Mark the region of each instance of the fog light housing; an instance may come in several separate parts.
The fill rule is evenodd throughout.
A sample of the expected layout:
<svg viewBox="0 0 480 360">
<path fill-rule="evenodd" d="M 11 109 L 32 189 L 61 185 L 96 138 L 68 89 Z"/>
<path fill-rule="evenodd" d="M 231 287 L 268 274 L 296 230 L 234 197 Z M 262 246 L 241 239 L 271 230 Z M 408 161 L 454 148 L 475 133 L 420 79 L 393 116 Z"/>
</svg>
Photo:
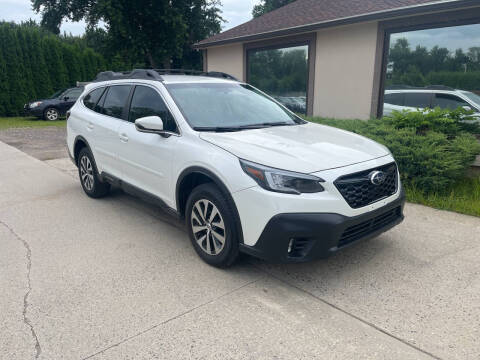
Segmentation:
<svg viewBox="0 0 480 360">
<path fill-rule="evenodd" d="M 294 240 L 292 237 L 289 242 L 287 251 L 289 255 L 291 253 L 293 246 Z"/>
</svg>

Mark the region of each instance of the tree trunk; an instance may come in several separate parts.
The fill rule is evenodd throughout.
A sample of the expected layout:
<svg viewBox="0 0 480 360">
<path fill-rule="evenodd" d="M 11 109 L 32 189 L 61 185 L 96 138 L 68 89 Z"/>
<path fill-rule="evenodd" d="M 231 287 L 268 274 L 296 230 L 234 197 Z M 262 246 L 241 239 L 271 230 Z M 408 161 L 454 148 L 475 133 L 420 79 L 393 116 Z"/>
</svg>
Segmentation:
<svg viewBox="0 0 480 360">
<path fill-rule="evenodd" d="M 155 61 L 152 56 L 151 52 L 148 49 L 147 52 L 146 52 L 150 67 L 153 69 L 156 69 L 157 67 Z"/>
</svg>

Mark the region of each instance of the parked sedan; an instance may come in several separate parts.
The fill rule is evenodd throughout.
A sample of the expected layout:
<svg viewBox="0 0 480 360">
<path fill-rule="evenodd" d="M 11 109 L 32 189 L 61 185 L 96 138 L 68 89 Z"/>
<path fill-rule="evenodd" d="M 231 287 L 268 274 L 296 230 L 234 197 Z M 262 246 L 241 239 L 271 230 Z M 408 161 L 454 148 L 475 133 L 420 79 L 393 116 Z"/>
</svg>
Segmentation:
<svg viewBox="0 0 480 360">
<path fill-rule="evenodd" d="M 47 120 L 52 121 L 58 120 L 60 116 L 63 116 L 74 104 L 83 91 L 83 87 L 76 87 L 55 93 L 51 98 L 31 102 L 25 105 L 26 114 Z"/>
</svg>

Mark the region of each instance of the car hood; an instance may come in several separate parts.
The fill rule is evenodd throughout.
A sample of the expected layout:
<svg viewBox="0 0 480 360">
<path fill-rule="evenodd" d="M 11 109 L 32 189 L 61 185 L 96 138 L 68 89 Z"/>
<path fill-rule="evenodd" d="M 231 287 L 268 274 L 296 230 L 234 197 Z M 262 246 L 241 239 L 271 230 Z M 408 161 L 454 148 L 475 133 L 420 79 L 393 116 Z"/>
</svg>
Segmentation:
<svg viewBox="0 0 480 360">
<path fill-rule="evenodd" d="M 346 166 L 370 160 L 388 155 L 389 151 L 386 147 L 366 138 L 353 133 L 327 126 L 310 123 L 304 125 L 272 127 L 267 128 L 225 133 L 201 132 L 200 137 L 204 140 L 222 148 L 240 158 L 271 167 L 303 173 L 309 173 Z"/>
</svg>

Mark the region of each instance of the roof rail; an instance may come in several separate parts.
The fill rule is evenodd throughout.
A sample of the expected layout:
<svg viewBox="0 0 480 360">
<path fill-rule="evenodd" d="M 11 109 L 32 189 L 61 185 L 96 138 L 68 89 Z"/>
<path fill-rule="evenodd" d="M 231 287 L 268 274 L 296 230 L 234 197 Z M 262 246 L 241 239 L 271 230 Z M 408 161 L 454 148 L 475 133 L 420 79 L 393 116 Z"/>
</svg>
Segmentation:
<svg viewBox="0 0 480 360">
<path fill-rule="evenodd" d="M 425 87 L 425 89 L 434 90 L 443 90 L 453 91 L 457 90 L 453 88 L 448 86 L 442 85 L 432 85 Z"/>
<path fill-rule="evenodd" d="M 230 80 L 239 81 L 236 78 L 226 73 L 214 71 L 208 72 L 184 69 L 136 69 L 129 72 L 119 72 L 107 71 L 99 73 L 93 82 L 97 82 L 126 79 L 141 79 L 163 81 L 164 79 L 161 75 L 184 75 L 203 76 L 227 79 Z"/>
<path fill-rule="evenodd" d="M 455 91 L 455 89 L 454 88 L 442 85 L 431 85 L 423 87 L 417 87 L 406 85 L 393 85 L 385 87 L 385 90 L 440 90 Z"/>
<path fill-rule="evenodd" d="M 99 73 L 94 81 L 95 82 L 109 81 L 113 80 L 130 79 L 141 79 L 162 81 L 163 79 L 157 72 L 153 70 L 140 69 L 136 69 L 130 72 L 119 72 L 107 71 Z"/>
<path fill-rule="evenodd" d="M 162 75 L 182 75 L 205 76 L 210 77 L 221 78 L 231 80 L 238 81 L 238 79 L 229 74 L 223 72 L 213 71 L 208 72 L 196 70 L 188 69 L 154 69 L 156 72 Z"/>
</svg>

